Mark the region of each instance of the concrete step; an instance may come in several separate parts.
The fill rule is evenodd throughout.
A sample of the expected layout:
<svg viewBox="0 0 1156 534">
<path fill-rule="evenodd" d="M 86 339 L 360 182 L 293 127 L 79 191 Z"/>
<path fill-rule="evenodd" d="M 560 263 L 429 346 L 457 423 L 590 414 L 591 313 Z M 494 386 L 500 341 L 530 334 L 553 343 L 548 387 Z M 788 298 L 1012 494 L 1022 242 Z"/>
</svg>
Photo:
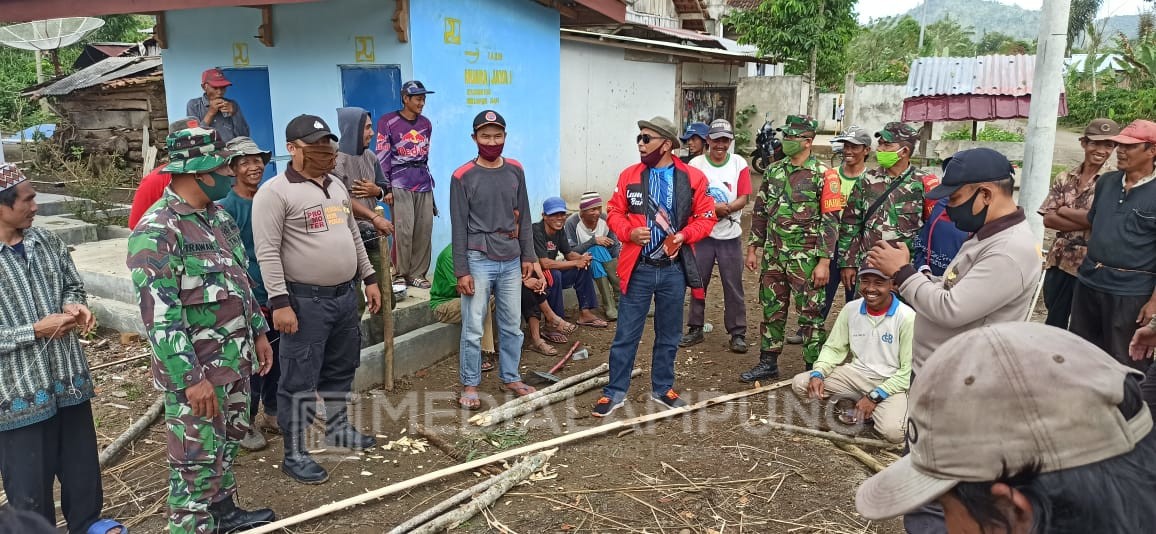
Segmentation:
<svg viewBox="0 0 1156 534">
<path fill-rule="evenodd" d="M 76 245 L 99 240 L 100 236 L 98 225 L 59 215 L 42 215 L 38 214 L 34 221 L 34 225 L 53 232 L 69 245 Z"/>
<path fill-rule="evenodd" d="M 394 338 L 394 378 L 399 378 L 429 367 L 445 358 L 458 353 L 461 328 L 458 324 L 433 323 Z M 361 350 L 361 363 L 354 378 L 353 391 L 362 392 L 381 386 L 384 381 L 384 343 L 379 343 Z"/>
</svg>

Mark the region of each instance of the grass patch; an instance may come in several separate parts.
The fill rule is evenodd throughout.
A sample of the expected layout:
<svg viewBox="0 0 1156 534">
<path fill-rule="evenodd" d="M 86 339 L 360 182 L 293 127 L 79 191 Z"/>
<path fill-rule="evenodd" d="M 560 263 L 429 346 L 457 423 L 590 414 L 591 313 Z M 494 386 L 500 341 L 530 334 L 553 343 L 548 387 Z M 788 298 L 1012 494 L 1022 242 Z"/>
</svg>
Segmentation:
<svg viewBox="0 0 1156 534">
<path fill-rule="evenodd" d="M 493 453 L 523 445 L 528 441 L 528 431 L 524 429 L 515 427 L 504 427 L 497 429 L 485 431 L 480 434 L 471 434 L 464 436 L 455 444 L 455 448 L 464 453 L 467 462 L 481 457 Z"/>
</svg>

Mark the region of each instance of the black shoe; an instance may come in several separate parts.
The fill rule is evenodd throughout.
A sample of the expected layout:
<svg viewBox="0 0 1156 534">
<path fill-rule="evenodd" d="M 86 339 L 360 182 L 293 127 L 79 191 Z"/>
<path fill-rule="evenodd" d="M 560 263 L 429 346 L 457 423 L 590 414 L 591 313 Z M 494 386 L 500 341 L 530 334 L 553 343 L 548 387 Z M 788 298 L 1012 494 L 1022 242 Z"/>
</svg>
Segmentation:
<svg viewBox="0 0 1156 534">
<path fill-rule="evenodd" d="M 805 370 L 808 371 L 812 371 L 813 369 L 813 363 L 809 363 L 805 362 Z"/>
<path fill-rule="evenodd" d="M 779 352 L 761 352 L 758 364 L 750 370 L 741 374 L 740 379 L 745 382 L 752 382 L 779 377 L 779 370 L 777 360 L 779 356 Z"/>
<path fill-rule="evenodd" d="M 295 436 L 286 435 L 285 444 L 285 454 L 281 469 L 286 474 L 298 482 L 305 484 L 320 484 L 326 482 L 330 476 L 322 466 L 315 462 L 305 449 L 303 436 L 299 431 Z"/>
<path fill-rule="evenodd" d="M 333 446 L 357 450 L 365 450 L 377 444 L 375 437 L 365 435 L 359 432 L 346 422 L 346 423 L 328 434 L 325 441 L 327 446 Z"/>
<path fill-rule="evenodd" d="M 686 334 L 681 339 L 679 343 L 679 347 L 688 347 L 699 344 L 704 341 L 703 326 L 689 326 Z"/>
<path fill-rule="evenodd" d="M 268 508 L 263 508 L 251 511 L 247 511 L 236 506 L 232 496 L 224 500 L 210 505 L 209 512 L 214 519 L 216 524 L 215 533 L 228 533 L 245 530 L 262 525 L 274 522 L 276 518 L 275 512 Z"/>
<path fill-rule="evenodd" d="M 748 346 L 743 335 L 732 335 L 729 346 L 730 350 L 735 353 L 746 353 L 748 350 Z"/>
<path fill-rule="evenodd" d="M 652 400 L 668 408 L 679 408 L 687 406 L 687 402 L 681 398 L 674 389 L 670 389 L 664 395 L 651 394 Z"/>
</svg>

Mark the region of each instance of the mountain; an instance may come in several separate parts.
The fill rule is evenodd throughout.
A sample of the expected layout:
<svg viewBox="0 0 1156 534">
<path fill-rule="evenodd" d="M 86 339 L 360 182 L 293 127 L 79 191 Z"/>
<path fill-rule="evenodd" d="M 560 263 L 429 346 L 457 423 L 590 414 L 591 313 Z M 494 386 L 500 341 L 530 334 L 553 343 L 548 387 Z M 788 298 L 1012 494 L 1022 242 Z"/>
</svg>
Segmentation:
<svg viewBox="0 0 1156 534">
<path fill-rule="evenodd" d="M 1106 36 L 1114 40 L 1117 35 L 1122 32 L 1130 39 L 1135 38 L 1138 32 L 1139 15 L 1121 15 L 1112 17 L 1105 19 L 1100 19 L 1096 20 L 1095 24 L 1097 28 L 1103 28 L 1102 33 Z"/>
<path fill-rule="evenodd" d="M 1016 38 L 1031 41 L 1037 37 L 1041 13 L 1037 10 L 1027 10 L 1017 6 L 1004 4 L 993 0 L 927 0 L 927 25 L 949 16 L 963 27 L 972 27 L 975 32 L 973 39 L 977 41 L 987 32 L 1000 32 Z M 917 21 L 921 18 L 924 7 L 921 3 L 906 13 Z"/>
</svg>

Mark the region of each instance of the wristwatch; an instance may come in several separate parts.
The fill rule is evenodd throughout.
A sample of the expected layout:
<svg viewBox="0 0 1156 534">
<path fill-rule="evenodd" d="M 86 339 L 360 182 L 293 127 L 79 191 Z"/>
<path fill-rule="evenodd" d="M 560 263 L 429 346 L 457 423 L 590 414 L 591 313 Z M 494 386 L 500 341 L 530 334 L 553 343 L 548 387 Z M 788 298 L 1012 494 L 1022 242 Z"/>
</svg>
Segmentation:
<svg viewBox="0 0 1156 534">
<path fill-rule="evenodd" d="M 867 398 L 873 402 L 873 403 L 877 404 L 881 403 L 884 399 L 879 393 L 878 391 L 873 390 L 867 394 Z"/>
</svg>

